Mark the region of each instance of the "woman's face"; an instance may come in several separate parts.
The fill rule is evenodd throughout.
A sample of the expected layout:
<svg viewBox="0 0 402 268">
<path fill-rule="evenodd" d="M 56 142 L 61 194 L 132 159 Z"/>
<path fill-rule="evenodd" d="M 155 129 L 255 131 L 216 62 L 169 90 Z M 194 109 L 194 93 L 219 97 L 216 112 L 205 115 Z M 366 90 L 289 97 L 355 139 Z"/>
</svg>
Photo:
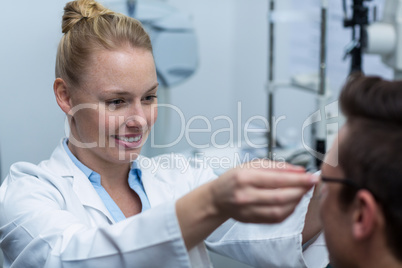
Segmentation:
<svg viewBox="0 0 402 268">
<path fill-rule="evenodd" d="M 156 95 L 158 86 L 156 72 L 152 53 L 146 49 L 126 47 L 115 51 L 101 50 L 94 52 L 88 65 L 87 70 L 79 87 L 71 90 L 70 104 L 73 108 L 70 113 L 71 118 L 70 125 L 71 131 L 69 141 L 80 160 L 100 162 L 98 160 L 110 163 L 126 163 L 136 159 L 141 150 L 157 117 L 157 100 Z"/>
</svg>

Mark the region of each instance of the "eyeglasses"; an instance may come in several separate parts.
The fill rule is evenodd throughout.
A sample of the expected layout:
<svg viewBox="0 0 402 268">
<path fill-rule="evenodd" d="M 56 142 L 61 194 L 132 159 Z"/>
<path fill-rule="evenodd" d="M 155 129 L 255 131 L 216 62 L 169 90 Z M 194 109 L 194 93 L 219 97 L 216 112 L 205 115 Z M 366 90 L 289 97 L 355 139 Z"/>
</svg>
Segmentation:
<svg viewBox="0 0 402 268">
<path fill-rule="evenodd" d="M 345 179 L 331 178 L 321 176 L 321 180 L 324 182 L 329 183 L 338 183 L 355 188 L 357 190 L 363 189 L 364 187 L 359 186 L 357 183 L 349 179 Z"/>
<path fill-rule="evenodd" d="M 331 178 L 321 176 L 321 181 L 325 182 L 326 183 L 339 183 L 352 188 L 357 191 L 363 189 L 364 189 L 370 192 L 377 201 L 381 200 L 380 199 L 376 193 L 366 187 L 358 185 L 356 182 L 349 179 L 345 179 Z"/>
</svg>

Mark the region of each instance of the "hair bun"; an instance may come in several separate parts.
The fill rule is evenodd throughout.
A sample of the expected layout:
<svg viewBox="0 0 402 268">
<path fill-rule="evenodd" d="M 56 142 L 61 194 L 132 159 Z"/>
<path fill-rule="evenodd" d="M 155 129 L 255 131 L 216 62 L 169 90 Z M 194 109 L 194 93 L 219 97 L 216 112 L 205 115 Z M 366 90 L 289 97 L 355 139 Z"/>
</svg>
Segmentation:
<svg viewBox="0 0 402 268">
<path fill-rule="evenodd" d="M 97 2 L 93 0 L 78 0 L 76 1 L 72 1 L 67 3 L 64 9 L 64 14 L 62 18 L 62 33 L 66 34 L 68 32 L 79 22 L 83 19 L 89 19 L 93 18 L 107 14 L 112 14 L 114 13 Z"/>
</svg>

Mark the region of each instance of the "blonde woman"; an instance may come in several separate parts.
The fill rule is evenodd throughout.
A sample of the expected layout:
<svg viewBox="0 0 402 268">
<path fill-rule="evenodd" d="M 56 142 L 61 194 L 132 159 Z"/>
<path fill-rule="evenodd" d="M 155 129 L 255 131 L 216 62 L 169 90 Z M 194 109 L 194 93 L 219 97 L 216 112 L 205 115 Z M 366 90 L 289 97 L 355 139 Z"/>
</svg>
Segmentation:
<svg viewBox="0 0 402 268">
<path fill-rule="evenodd" d="M 63 36 L 58 47 L 54 91 L 58 105 L 69 117 L 70 135 L 61 141 L 50 158 L 37 165 L 26 163 L 14 163 L 0 190 L 0 238 L 6 267 L 209 267 L 210 263 L 203 240 L 213 250 L 256 266 L 303 267 L 302 241 L 313 235 L 301 238 L 309 196 L 296 208 L 299 202 L 318 180 L 298 167 L 267 168 L 264 161 L 256 161 L 230 171 L 217 178 L 209 168 L 195 168 L 181 169 L 178 158 L 168 159 L 167 166 L 161 168 L 151 164 L 157 162 L 141 156 L 140 151 L 157 116 L 156 106 L 158 85 L 150 39 L 138 21 L 107 9 L 95 1 L 80 0 L 67 3 L 62 21 Z M 239 223 L 279 223 L 289 216 L 293 215 L 282 225 L 257 225 Z M 316 233 L 320 229 L 316 228 L 311 233 Z"/>
</svg>

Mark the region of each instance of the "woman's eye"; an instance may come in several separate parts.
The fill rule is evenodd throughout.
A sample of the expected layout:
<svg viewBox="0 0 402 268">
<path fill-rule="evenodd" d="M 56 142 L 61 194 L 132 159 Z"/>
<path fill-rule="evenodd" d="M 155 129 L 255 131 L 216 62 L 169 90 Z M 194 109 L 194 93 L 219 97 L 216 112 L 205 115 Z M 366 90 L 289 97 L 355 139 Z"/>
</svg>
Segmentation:
<svg viewBox="0 0 402 268">
<path fill-rule="evenodd" d="M 120 99 L 116 99 L 112 100 L 106 101 L 106 105 L 107 105 L 110 111 L 114 111 L 116 108 L 117 107 L 122 105 L 123 103 L 124 105 L 124 100 Z"/>
<path fill-rule="evenodd" d="M 120 99 L 115 99 L 117 100 L 112 100 L 108 103 L 111 104 L 118 105 L 124 103 L 124 101 Z"/>
<path fill-rule="evenodd" d="M 155 100 L 156 98 L 157 100 L 157 96 L 155 95 L 152 95 L 145 97 L 143 100 L 147 102 L 151 102 Z"/>
</svg>

